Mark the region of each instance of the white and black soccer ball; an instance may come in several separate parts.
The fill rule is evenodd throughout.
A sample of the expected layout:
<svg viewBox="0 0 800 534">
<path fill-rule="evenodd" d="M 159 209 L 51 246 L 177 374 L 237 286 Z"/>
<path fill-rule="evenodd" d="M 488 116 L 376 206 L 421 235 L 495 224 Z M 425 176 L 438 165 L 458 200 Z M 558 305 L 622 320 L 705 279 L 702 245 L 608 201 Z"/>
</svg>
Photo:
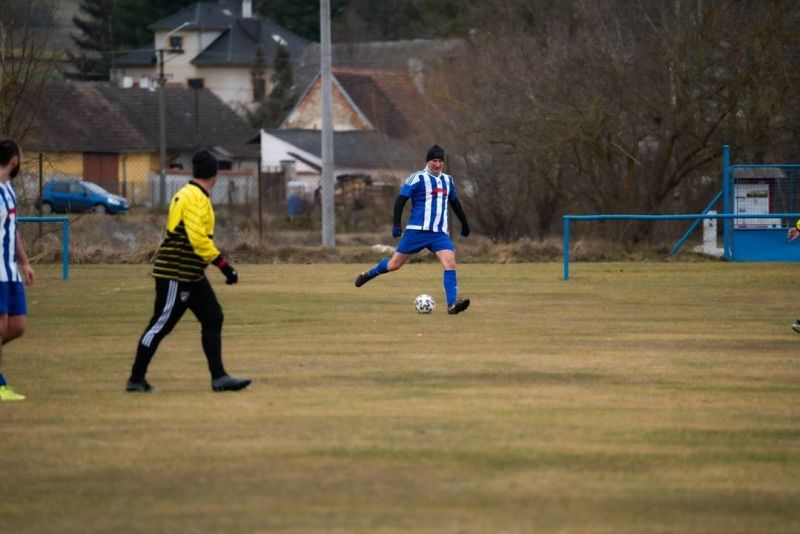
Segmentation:
<svg viewBox="0 0 800 534">
<path fill-rule="evenodd" d="M 421 294 L 416 297 L 414 302 L 414 306 L 417 312 L 421 314 L 427 314 L 431 313 L 434 309 L 436 305 L 435 301 L 431 295 L 425 294 Z"/>
</svg>

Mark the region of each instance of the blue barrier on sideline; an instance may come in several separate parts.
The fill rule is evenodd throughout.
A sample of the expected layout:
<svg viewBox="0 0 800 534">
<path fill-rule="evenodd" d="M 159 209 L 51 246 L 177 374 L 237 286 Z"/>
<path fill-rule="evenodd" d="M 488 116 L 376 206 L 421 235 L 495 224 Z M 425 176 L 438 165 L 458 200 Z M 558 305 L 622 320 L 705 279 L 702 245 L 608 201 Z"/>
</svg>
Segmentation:
<svg viewBox="0 0 800 534">
<path fill-rule="evenodd" d="M 62 279 L 66 281 L 69 275 L 69 221 L 68 217 L 54 216 L 46 216 L 42 217 L 19 217 L 17 220 L 21 222 L 58 222 L 62 224 Z"/>
</svg>

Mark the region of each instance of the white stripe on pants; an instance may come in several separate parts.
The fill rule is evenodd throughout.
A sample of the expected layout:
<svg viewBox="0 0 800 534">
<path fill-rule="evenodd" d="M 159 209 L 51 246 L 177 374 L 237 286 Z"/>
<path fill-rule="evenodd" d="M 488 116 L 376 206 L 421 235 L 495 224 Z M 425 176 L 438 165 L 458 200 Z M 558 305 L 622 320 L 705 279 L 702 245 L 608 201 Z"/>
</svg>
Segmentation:
<svg viewBox="0 0 800 534">
<path fill-rule="evenodd" d="M 149 348 L 154 338 L 165 326 L 174 308 L 175 300 L 177 296 L 178 282 L 174 280 L 170 280 L 167 298 L 164 308 L 157 322 L 143 335 L 141 344 Z"/>
</svg>

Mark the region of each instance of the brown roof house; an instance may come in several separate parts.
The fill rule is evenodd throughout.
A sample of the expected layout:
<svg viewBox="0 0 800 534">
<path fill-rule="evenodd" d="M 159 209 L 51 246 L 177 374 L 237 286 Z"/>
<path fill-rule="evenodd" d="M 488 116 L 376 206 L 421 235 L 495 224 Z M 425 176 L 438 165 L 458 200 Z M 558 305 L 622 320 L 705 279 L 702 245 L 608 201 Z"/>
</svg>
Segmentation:
<svg viewBox="0 0 800 534">
<path fill-rule="evenodd" d="M 84 179 L 95 182 L 107 189 L 127 197 L 135 204 L 154 205 L 161 201 L 160 159 L 161 147 L 158 92 L 140 88 L 122 88 L 103 82 L 47 84 L 35 119 L 22 145 L 28 157 L 41 152 L 45 179 L 62 178 Z M 205 89 L 165 88 L 164 120 L 167 175 L 165 194 L 167 199 L 188 177 L 192 152 L 201 147 L 211 147 L 221 160 L 221 168 L 234 180 L 255 182 L 259 155 L 258 146 L 247 143 L 256 133 L 248 124 L 211 92 Z"/>
<path fill-rule="evenodd" d="M 394 70 L 335 67 L 332 71 L 333 122 L 335 131 L 358 130 L 378 131 L 399 139 L 413 138 L 419 129 L 440 116 L 440 112 L 426 94 L 418 90 L 407 73 L 401 70 Z M 321 91 L 320 76 L 317 75 L 279 127 L 290 129 L 300 128 L 311 129 L 321 129 Z"/>
<path fill-rule="evenodd" d="M 370 183 L 394 188 L 413 171 L 424 166 L 424 150 L 436 141 L 428 126 L 442 114 L 427 95 L 418 89 L 406 71 L 370 68 L 334 67 L 332 71 L 332 107 L 334 138 L 334 163 L 336 176 L 364 175 L 369 177 Z M 317 73 L 278 129 L 261 131 L 262 165 L 273 166 L 290 159 L 295 165 L 295 189 L 308 196 L 319 187 L 320 173 L 321 83 Z"/>
</svg>

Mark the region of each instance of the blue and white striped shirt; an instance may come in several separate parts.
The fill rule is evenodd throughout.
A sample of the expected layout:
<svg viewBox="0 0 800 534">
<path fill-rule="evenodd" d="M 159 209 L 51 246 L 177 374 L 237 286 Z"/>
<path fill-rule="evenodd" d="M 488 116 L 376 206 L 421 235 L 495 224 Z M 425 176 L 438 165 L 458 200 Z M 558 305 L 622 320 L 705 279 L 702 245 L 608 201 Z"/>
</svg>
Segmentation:
<svg viewBox="0 0 800 534">
<path fill-rule="evenodd" d="M 0 183 L 0 282 L 21 282 L 22 278 L 17 267 L 16 254 L 17 210 L 17 199 L 9 180 L 5 183 Z"/>
<path fill-rule="evenodd" d="M 406 180 L 399 194 L 410 198 L 412 203 L 411 213 L 405 229 L 448 233 L 448 200 L 457 198 L 456 188 L 452 176 L 442 173 L 436 177 L 426 169 L 410 174 Z"/>
</svg>

